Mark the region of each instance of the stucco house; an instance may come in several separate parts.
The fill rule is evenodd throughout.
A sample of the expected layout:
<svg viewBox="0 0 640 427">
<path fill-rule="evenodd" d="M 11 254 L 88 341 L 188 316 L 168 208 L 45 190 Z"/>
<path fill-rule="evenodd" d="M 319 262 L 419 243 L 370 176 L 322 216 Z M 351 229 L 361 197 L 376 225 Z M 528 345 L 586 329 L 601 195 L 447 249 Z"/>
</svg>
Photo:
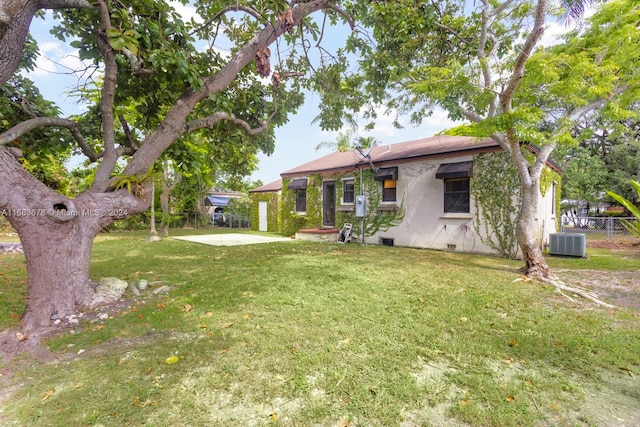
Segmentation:
<svg viewBox="0 0 640 427">
<path fill-rule="evenodd" d="M 428 138 L 376 147 L 370 150 L 335 152 L 281 173 L 282 182 L 275 185 L 270 193 L 260 188 L 251 193 L 257 203 L 256 195 L 275 194 L 272 205 L 277 201 L 277 226 L 278 233 L 302 239 L 320 238 L 333 241 L 338 240 L 338 231 L 347 223 L 353 225 L 354 239 L 365 243 L 483 253 L 501 253 L 500 245 L 505 245 L 502 234 L 511 234 L 517 208 L 519 187 L 517 177 L 501 147 L 491 139 L 457 136 L 436 136 Z M 560 169 L 550 161 L 543 175 L 536 222 L 536 233 L 541 246 L 548 244 L 549 234 L 557 231 Z"/>
</svg>

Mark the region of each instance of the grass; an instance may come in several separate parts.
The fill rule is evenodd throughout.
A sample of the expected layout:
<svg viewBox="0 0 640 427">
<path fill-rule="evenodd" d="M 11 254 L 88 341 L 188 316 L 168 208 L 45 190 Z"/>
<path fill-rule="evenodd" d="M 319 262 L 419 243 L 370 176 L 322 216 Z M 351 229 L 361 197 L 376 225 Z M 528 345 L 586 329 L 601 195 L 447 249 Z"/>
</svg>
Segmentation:
<svg viewBox="0 0 640 427">
<path fill-rule="evenodd" d="M 129 280 L 143 278 L 172 286 L 168 295 L 144 295 L 105 321 L 85 321 L 73 332 L 64 332 L 45 343 L 62 357 L 56 365 L 39 365 L 23 359 L 12 362 L 22 367 L 11 381 L 22 383 L 0 413 L 2 424 L 37 426 L 136 426 L 273 425 L 292 426 L 325 425 L 436 426 L 460 423 L 481 426 L 557 425 L 598 425 L 602 418 L 587 405 L 594 388 L 604 387 L 604 380 L 640 371 L 640 331 L 637 312 L 626 310 L 609 311 L 572 304 L 537 282 L 514 282 L 520 262 L 491 257 L 389 247 L 288 242 L 235 247 L 214 247 L 173 240 L 148 245 L 144 233 L 114 233 L 99 236 L 94 247 L 91 277 L 117 276 Z M 24 295 L 24 262 L 21 256 L 0 257 L 5 280 L 0 297 L 0 326 L 15 326 Z M 597 256 L 590 250 L 588 260 L 551 258 L 552 268 L 640 269 L 640 260 L 621 255 Z M 164 363 L 169 356 L 178 356 L 176 364 Z"/>
</svg>

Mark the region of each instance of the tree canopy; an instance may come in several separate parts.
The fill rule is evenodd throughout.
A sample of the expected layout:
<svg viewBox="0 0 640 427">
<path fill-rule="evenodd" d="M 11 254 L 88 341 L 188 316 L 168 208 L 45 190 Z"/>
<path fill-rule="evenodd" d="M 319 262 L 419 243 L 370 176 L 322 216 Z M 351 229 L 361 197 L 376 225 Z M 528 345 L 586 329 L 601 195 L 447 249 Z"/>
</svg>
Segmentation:
<svg viewBox="0 0 640 427">
<path fill-rule="evenodd" d="M 138 0 L 126 3 L 99 0 L 91 4 L 84 0 L 13 0 L 0 4 L 0 83 L 3 87 L 2 121 L 0 131 L 0 207 L 5 212 L 32 212 L 38 215 L 8 215 L 7 219 L 19 233 L 25 252 L 29 277 L 29 298 L 23 321 L 24 329 L 34 331 L 47 324 L 52 316 L 72 315 L 78 306 L 96 304 L 99 297 L 89 285 L 88 276 L 91 247 L 95 234 L 114 221 L 147 209 L 153 164 L 162 157 L 186 175 L 199 176 L 221 165 L 232 175 L 241 175 L 254 168 L 256 150 L 273 151 L 274 127 L 283 125 L 303 101 L 303 88 L 312 85 L 311 73 L 322 74 L 323 67 L 337 59 L 327 55 L 322 42 L 325 29 L 341 21 L 353 26 L 352 15 L 331 0 L 245 2 L 190 2 L 198 19 L 185 19 L 165 0 Z M 51 9 L 57 21 L 52 34 L 77 50 L 86 67 L 82 71 L 89 78 L 77 93 L 88 106 L 86 112 L 74 117 L 61 117 L 53 105 L 37 98 L 28 81 L 15 73 L 21 67 L 28 70 L 37 51 L 35 41 L 27 36 L 31 20 L 40 18 L 45 9 Z M 34 160 L 70 149 L 96 163 L 90 187 L 72 197 L 56 191 L 26 171 L 18 159 Z"/>
</svg>

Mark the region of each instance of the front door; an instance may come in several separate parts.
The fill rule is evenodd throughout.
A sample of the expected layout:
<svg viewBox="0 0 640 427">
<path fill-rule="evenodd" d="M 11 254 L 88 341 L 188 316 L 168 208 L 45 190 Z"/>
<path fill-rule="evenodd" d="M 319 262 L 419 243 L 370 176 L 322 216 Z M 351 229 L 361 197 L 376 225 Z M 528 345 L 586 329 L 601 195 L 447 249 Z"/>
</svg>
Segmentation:
<svg viewBox="0 0 640 427">
<path fill-rule="evenodd" d="M 336 209 L 336 187 L 334 181 L 324 181 L 323 184 L 323 226 L 328 227 L 335 227 Z"/>
<path fill-rule="evenodd" d="M 268 231 L 267 217 L 267 203 L 266 201 L 262 201 L 260 202 L 259 203 L 259 231 Z"/>
</svg>

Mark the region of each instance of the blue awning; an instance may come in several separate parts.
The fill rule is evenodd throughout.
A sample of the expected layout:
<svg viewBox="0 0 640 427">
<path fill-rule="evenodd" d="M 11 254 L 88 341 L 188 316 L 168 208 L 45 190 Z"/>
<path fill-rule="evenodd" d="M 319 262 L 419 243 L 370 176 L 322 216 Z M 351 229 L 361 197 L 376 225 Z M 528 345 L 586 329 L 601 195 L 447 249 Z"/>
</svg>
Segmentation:
<svg viewBox="0 0 640 427">
<path fill-rule="evenodd" d="M 230 197 L 218 196 L 207 196 L 205 199 L 205 206 L 211 206 L 226 207 L 228 204 L 231 198 Z"/>
</svg>

